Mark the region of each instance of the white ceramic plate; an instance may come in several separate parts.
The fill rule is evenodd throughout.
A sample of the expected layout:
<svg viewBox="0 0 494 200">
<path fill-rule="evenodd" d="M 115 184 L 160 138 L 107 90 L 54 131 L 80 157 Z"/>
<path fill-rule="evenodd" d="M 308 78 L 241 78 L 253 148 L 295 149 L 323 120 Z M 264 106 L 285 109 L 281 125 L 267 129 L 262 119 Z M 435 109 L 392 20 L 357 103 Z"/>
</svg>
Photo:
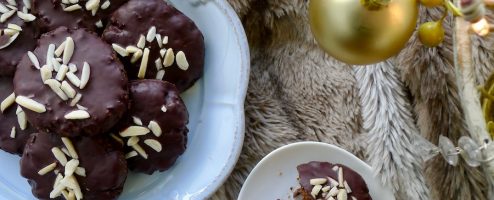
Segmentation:
<svg viewBox="0 0 494 200">
<path fill-rule="evenodd" d="M 227 178 L 236 163 L 242 147 L 244 135 L 244 118 L 243 105 L 248 84 L 249 68 L 249 51 L 245 34 L 240 22 L 228 3 L 223 0 L 201 1 L 206 3 L 197 4 L 190 0 L 172 0 L 171 2 L 180 10 L 194 20 L 204 34 L 206 46 L 205 75 L 193 88 L 183 94 L 184 99 L 188 107 L 190 116 L 188 149 L 172 168 L 164 173 L 156 173 L 151 176 L 136 174 L 130 174 L 123 193 L 120 199 L 125 200 L 204 199 L 213 194 Z M 27 181 L 19 175 L 19 157 L 0 152 L 0 200 L 34 199 Z"/>
<path fill-rule="evenodd" d="M 270 153 L 258 163 L 249 176 L 244 184 L 239 196 L 238 200 L 248 200 L 257 199 L 255 200 L 293 199 L 293 191 L 289 188 L 297 189 L 299 185 L 297 180 L 298 174 L 296 167 L 301 164 L 313 161 L 321 161 L 342 164 L 352 169 L 361 175 L 367 184 L 372 198 L 378 200 L 395 200 L 394 196 L 390 189 L 384 186 L 374 177 L 371 167 L 350 153 L 342 149 L 330 144 L 315 142 L 301 142 L 284 146 Z"/>
</svg>

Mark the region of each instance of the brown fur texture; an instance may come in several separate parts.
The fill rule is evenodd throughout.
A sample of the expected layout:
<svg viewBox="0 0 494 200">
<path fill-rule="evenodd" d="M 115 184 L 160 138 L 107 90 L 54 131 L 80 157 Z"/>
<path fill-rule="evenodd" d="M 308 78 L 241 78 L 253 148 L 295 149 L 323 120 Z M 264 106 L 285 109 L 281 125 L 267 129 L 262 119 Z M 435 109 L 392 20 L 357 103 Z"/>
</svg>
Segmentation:
<svg viewBox="0 0 494 200">
<path fill-rule="evenodd" d="M 459 99 L 454 72 L 451 36 L 451 19 L 447 18 L 448 31 L 447 42 L 440 47 L 431 49 L 421 46 L 415 34 L 409 44 L 396 59 L 359 71 L 326 55 L 315 43 L 308 24 L 307 1 L 303 0 L 228 0 L 242 20 L 250 43 L 252 61 L 249 88 L 245 105 L 246 119 L 245 142 L 241 156 L 234 171 L 224 185 L 213 195 L 212 199 L 228 200 L 236 198 L 245 179 L 254 166 L 268 153 L 281 146 L 298 141 L 320 141 L 337 145 L 353 153 L 370 163 L 381 175 L 383 181 L 392 185 L 398 199 L 472 199 L 485 200 L 487 184 L 480 169 L 468 167 L 463 161 L 458 167 L 450 167 L 439 157 L 425 164 L 427 183 L 422 175 L 422 163 L 412 143 L 418 131 L 436 145 L 440 133 L 456 142 L 460 136 L 467 134 Z M 368 118 L 366 107 L 370 109 L 364 89 L 373 88 L 362 83 L 360 78 L 366 77 L 370 80 L 384 76 L 383 80 L 375 81 L 389 84 L 379 92 L 395 99 L 394 106 L 385 107 L 381 106 L 374 109 L 402 109 L 396 113 L 397 128 L 381 132 L 378 126 L 386 127 L 386 121 L 376 126 L 371 119 L 363 119 L 362 115 Z M 492 44 L 479 39 L 476 44 L 483 47 L 478 51 L 486 55 L 481 58 L 475 58 L 477 63 L 488 65 L 494 57 L 490 51 Z M 421 9 L 421 21 L 439 18 L 440 12 Z M 398 153 L 379 145 L 396 142 L 393 148 L 398 148 Z M 492 70 L 490 65 L 477 73 L 481 74 Z M 381 120 L 381 116 L 374 116 L 374 120 Z M 388 156 L 387 159 L 377 159 L 381 156 Z M 479 82 L 483 82 L 485 78 L 479 78 Z M 364 141 L 372 141 L 371 145 Z"/>
</svg>

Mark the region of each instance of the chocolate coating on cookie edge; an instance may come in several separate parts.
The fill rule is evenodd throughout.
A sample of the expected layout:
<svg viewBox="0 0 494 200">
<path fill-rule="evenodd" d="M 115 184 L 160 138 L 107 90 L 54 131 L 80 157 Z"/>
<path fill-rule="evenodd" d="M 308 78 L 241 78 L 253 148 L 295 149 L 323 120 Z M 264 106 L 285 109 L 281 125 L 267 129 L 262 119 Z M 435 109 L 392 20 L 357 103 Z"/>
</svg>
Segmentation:
<svg viewBox="0 0 494 200">
<path fill-rule="evenodd" d="M 121 192 L 128 173 L 127 164 L 123 154 L 118 146 L 113 141 L 107 137 L 99 137 L 86 137 L 72 138 L 71 140 L 79 157 L 80 164 L 86 171 L 86 177 L 75 175 L 84 195 L 84 199 L 101 200 L 117 199 Z M 52 147 L 65 147 L 59 136 L 53 134 L 37 133 L 31 136 L 26 145 L 25 151 L 20 161 L 21 169 L 21 175 L 26 178 L 32 187 L 33 194 L 40 199 L 50 199 L 48 194 L 53 190 L 53 186 L 56 176 L 54 171 L 48 173 L 42 176 L 38 174 L 39 170 L 53 163 L 57 163 L 56 169 L 62 174 L 64 173 L 64 167 L 59 164 L 51 151 Z M 72 159 L 67 156 L 68 160 Z"/>
<path fill-rule="evenodd" d="M 157 28 L 157 32 L 162 36 L 168 36 L 168 44 L 164 45 L 163 48 L 172 48 L 175 54 L 182 50 L 185 54 L 189 64 L 189 69 L 185 71 L 178 68 L 176 63 L 169 67 L 165 68 L 165 73 L 164 80 L 173 83 L 182 92 L 190 87 L 202 76 L 204 67 L 205 46 L 203 36 L 192 20 L 173 7 L 160 0 L 130 0 L 129 2 L 118 9 L 112 16 L 108 26 L 103 33 L 104 40 L 111 44 L 115 43 L 125 48 L 130 45 L 135 47 L 141 34 L 145 36 L 153 25 Z M 145 47 L 151 47 L 147 71 L 146 78 L 152 79 L 156 79 L 157 70 L 154 63 L 160 56 L 160 48 L 155 39 L 151 43 L 147 42 Z M 130 61 L 130 56 L 122 59 L 128 73 L 129 79 L 136 79 L 140 65 L 140 60 L 133 64 Z"/>
<path fill-rule="evenodd" d="M 25 109 L 28 119 L 35 127 L 44 132 L 49 132 L 56 133 L 69 137 L 82 135 L 91 136 L 104 133 L 116 124 L 128 107 L 128 81 L 122 65 L 113 52 L 110 46 L 102 41 L 97 36 L 82 29 L 72 30 L 63 27 L 42 36 L 39 41 L 39 45 L 34 52 L 40 63 L 46 63 L 46 56 L 49 43 L 50 44 L 60 45 L 68 36 L 72 37 L 75 43 L 75 50 L 70 63 L 76 64 L 78 71 L 74 74 L 81 78 L 83 63 L 88 62 L 91 68 L 91 72 L 88 85 L 82 90 L 78 89 L 72 85 L 75 90 L 83 95 L 79 104 L 89 109 L 90 118 L 82 120 L 68 120 L 64 118 L 65 114 L 78 109 L 69 105 L 70 101 L 64 101 L 53 92 L 48 86 L 43 84 L 39 70 L 35 69 L 27 56 L 24 56 L 18 67 L 14 80 L 14 88 L 17 95 L 28 97 L 46 106 L 47 111 L 44 113 L 36 113 L 29 110 Z"/>
</svg>

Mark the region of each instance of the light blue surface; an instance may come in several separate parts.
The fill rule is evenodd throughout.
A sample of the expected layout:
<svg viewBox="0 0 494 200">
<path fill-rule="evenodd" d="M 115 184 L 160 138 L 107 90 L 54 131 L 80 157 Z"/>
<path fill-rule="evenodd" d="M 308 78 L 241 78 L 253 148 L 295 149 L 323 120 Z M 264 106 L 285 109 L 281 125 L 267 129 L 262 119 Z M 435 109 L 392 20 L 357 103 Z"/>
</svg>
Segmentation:
<svg viewBox="0 0 494 200">
<path fill-rule="evenodd" d="M 193 88 L 182 94 L 190 112 L 190 116 L 188 149 L 185 153 L 170 170 L 150 176 L 139 174 L 130 174 L 122 195 L 120 199 L 124 200 L 205 199 L 216 191 L 229 175 L 237 160 L 242 147 L 244 135 L 244 120 L 243 105 L 247 88 L 250 64 L 248 46 L 242 26 L 236 15 L 228 4 L 223 0 L 211 0 L 206 3 L 196 4 L 196 0 L 170 0 L 176 7 L 194 20 L 204 34 L 206 46 L 205 75 Z M 19 175 L 19 158 L 0 151 L 0 200 L 34 199 L 27 181 Z"/>
</svg>

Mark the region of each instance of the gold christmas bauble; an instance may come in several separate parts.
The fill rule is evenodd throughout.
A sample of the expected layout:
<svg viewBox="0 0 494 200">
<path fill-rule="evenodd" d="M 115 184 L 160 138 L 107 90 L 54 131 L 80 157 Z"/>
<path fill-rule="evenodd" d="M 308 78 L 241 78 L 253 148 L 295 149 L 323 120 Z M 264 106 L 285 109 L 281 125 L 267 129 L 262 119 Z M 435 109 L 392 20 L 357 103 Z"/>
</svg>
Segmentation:
<svg viewBox="0 0 494 200">
<path fill-rule="evenodd" d="M 418 0 L 391 0 L 387 5 L 377 9 L 371 9 L 362 3 L 363 0 L 311 0 L 309 4 L 309 10 L 311 29 L 319 45 L 330 55 L 339 60 L 350 64 L 361 65 L 377 63 L 395 55 L 404 47 L 414 31 L 416 26 L 418 11 Z"/>
</svg>

